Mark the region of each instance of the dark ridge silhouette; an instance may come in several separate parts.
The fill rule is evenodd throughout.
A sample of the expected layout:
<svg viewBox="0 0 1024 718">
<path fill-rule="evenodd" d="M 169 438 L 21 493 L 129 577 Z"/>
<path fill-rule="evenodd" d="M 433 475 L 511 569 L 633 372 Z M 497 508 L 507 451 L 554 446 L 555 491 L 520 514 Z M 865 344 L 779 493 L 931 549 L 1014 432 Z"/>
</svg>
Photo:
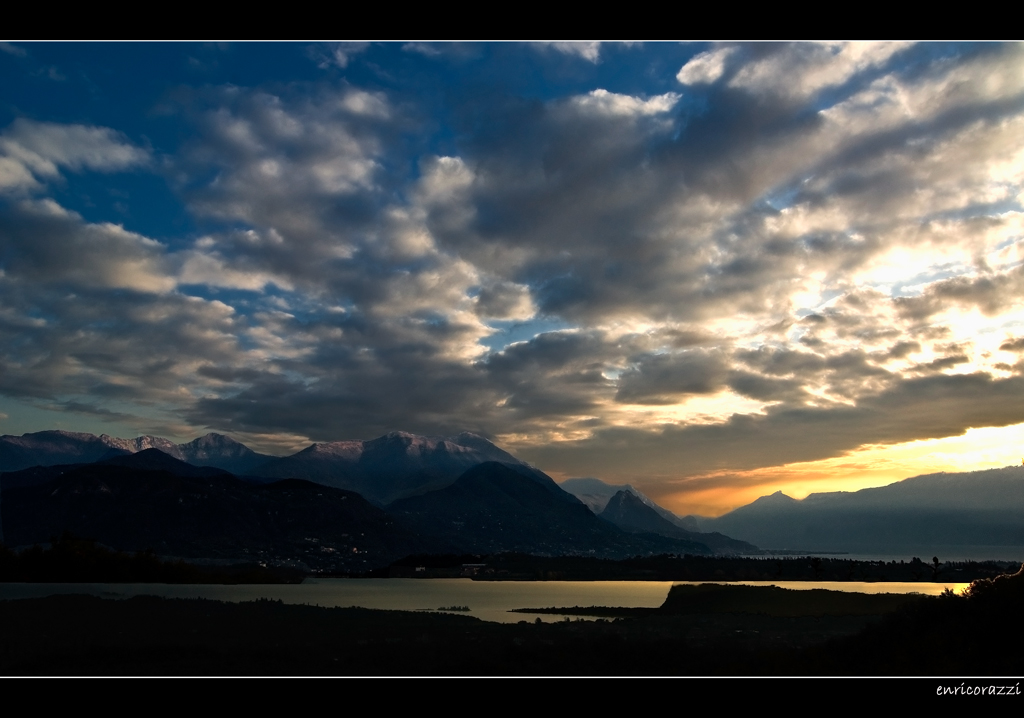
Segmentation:
<svg viewBox="0 0 1024 718">
<path fill-rule="evenodd" d="M 48 483 L 7 488 L 0 503 L 5 541 L 10 547 L 43 543 L 67 530 L 125 552 L 152 549 L 161 555 L 202 558 L 222 558 L 242 561 L 287 562 L 301 569 L 340 572 L 361 572 L 419 550 L 444 550 L 444 545 L 413 535 L 383 511 L 371 505 L 357 494 L 300 480 L 289 480 L 256 486 L 216 469 L 192 467 L 165 456 L 137 454 L 100 463 L 68 468 Z M 156 470 L 120 465 L 120 461 L 167 468 Z"/>
<path fill-rule="evenodd" d="M 815 674 L 856 675 L 880 675 L 1019 676 L 1024 670 L 1024 658 L 1019 649 L 1024 637 L 1024 624 L 1019 620 L 1021 607 L 1024 603 L 1024 566 L 1014 574 L 974 581 L 962 596 L 949 591 L 941 596 L 910 603 L 868 627 L 862 632 L 808 652 L 792 661 L 793 671 L 808 670 Z M 1000 681 L 986 681 L 987 686 Z"/>
<path fill-rule="evenodd" d="M 713 584 L 673 585 L 659 612 L 670 614 L 750 613 L 778 616 L 869 615 L 879 615 L 893 611 L 906 604 L 919 601 L 921 596 L 909 594 L 866 594 L 820 589 L 786 589 L 775 586 L 754 586 Z"/>
<path fill-rule="evenodd" d="M 640 532 L 703 543 L 717 553 L 757 553 L 757 547 L 746 542 L 735 540 L 717 533 L 701 533 L 688 531 L 670 522 L 630 491 L 622 490 L 611 497 L 604 510 L 599 516 L 626 531 L 635 533 Z"/>
<path fill-rule="evenodd" d="M 450 486 L 430 493 L 397 501 L 388 506 L 389 511 L 404 518 L 423 533 L 446 538 L 465 552 L 490 553 L 513 551 L 545 554 L 582 553 L 621 557 L 641 553 L 656 553 L 675 549 L 707 554 L 710 550 L 701 543 L 646 535 L 632 536 L 599 519 L 583 503 L 561 491 L 554 482 L 549 485 L 526 475 L 517 468 L 489 461 L 468 470 Z"/>
<path fill-rule="evenodd" d="M 94 463 L 98 466 L 114 466 L 145 471 L 163 471 L 179 477 L 197 478 L 220 477 L 234 477 L 231 473 L 225 470 L 212 467 L 200 466 L 195 466 L 172 456 L 155 447 L 134 453 L 118 454 Z"/>
<path fill-rule="evenodd" d="M 18 471 L 6 472 L 0 475 L 0 487 L 5 490 L 10 488 L 41 485 L 50 482 L 73 471 L 77 471 L 89 466 L 94 467 L 93 471 L 102 473 L 105 467 L 118 467 L 146 471 L 163 471 L 175 476 L 194 478 L 233 476 L 229 472 L 211 467 L 197 467 L 175 458 L 158 449 L 153 448 L 134 453 L 127 452 L 117 449 L 111 449 L 103 458 L 88 464 L 73 464 L 46 466 L 37 466 Z"/>
<path fill-rule="evenodd" d="M 623 490 L 633 494 L 664 519 L 678 527 L 688 531 L 696 532 L 700 530 L 694 517 L 680 517 L 661 506 L 630 484 L 617 485 L 609 484 L 599 479 L 591 478 L 573 478 L 562 481 L 559 485 L 564 490 L 574 495 L 582 501 L 596 514 L 600 515 L 607 505 L 609 501 L 618 491 Z"/>
</svg>

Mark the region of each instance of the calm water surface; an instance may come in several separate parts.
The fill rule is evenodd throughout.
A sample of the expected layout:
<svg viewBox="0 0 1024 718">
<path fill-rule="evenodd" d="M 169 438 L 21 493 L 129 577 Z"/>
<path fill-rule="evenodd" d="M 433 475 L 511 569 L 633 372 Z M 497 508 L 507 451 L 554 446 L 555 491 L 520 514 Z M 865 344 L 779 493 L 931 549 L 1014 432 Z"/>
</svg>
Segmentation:
<svg viewBox="0 0 1024 718">
<path fill-rule="evenodd" d="M 471 610 L 463 613 L 488 621 L 512 623 L 539 617 L 545 621 L 565 620 L 563 616 L 509 613 L 510 609 L 581 606 L 656 607 L 662 605 L 672 584 L 702 582 L 640 581 L 518 581 L 486 582 L 467 579 L 309 579 L 298 585 L 84 584 L 44 584 L 0 583 L 0 601 L 63 594 L 84 594 L 121 599 L 139 595 L 155 595 L 168 598 L 200 598 L 234 602 L 251 601 L 262 598 L 325 607 L 358 607 L 393 610 L 438 610 L 453 606 L 468 606 Z M 747 581 L 745 585 L 772 585 L 795 589 L 819 588 L 866 593 L 917 593 L 936 595 L 948 587 L 959 593 L 968 583 L 902 583 L 767 581 Z"/>
</svg>

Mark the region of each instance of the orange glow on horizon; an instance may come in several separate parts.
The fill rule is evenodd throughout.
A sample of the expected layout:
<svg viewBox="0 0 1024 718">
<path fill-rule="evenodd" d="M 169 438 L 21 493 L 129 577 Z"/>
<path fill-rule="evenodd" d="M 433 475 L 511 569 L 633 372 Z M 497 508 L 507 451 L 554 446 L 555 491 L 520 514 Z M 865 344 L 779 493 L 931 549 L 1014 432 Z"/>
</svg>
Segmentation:
<svg viewBox="0 0 1024 718">
<path fill-rule="evenodd" d="M 868 445 L 836 458 L 742 471 L 719 471 L 688 477 L 665 487 L 665 492 L 650 495 L 656 501 L 679 515 L 718 516 L 780 490 L 791 498 L 801 499 L 815 492 L 850 491 L 882 486 L 919 475 L 940 472 L 967 472 L 1020 464 L 1024 455 L 1024 424 L 970 429 L 961 436 L 922 440 L 893 445 Z"/>
</svg>

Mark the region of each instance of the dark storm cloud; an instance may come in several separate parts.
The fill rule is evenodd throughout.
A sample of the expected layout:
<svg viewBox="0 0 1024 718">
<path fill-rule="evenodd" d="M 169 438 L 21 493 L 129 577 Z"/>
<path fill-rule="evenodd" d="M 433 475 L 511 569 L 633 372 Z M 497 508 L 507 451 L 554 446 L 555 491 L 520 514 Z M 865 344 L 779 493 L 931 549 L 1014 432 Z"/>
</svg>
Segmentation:
<svg viewBox="0 0 1024 718">
<path fill-rule="evenodd" d="M 853 399 L 866 393 L 876 392 L 896 379 L 896 375 L 879 366 L 873 356 L 861 350 L 851 350 L 824 356 L 815 352 L 762 348 L 755 351 L 738 352 L 736 357 L 748 366 L 759 370 L 770 377 L 787 378 L 804 386 L 815 386 L 828 389 L 831 394 L 849 399 Z M 792 398 L 804 397 L 787 383 L 778 385 Z"/>
<path fill-rule="evenodd" d="M 762 347 L 756 350 L 738 352 L 736 356 L 741 361 L 752 367 L 756 368 L 769 375 L 780 376 L 799 374 L 805 375 L 822 371 L 826 368 L 826 360 L 817 354 L 810 352 Z"/>
<path fill-rule="evenodd" d="M 138 404 L 189 401 L 188 388 L 199 388 L 192 371 L 194 363 L 203 361 L 230 365 L 244 361 L 235 336 L 245 329 L 228 307 L 207 304 L 187 297 L 153 295 L 131 290 L 87 289 L 72 293 L 56 288 L 27 287 L 16 282 L 0 281 L 0 299 L 6 307 L 17 307 L 36 319 L 18 326 L 0 324 L 0 341 L 4 346 L 0 384 L 7 395 L 48 399 L 71 395 L 122 399 Z"/>
<path fill-rule="evenodd" d="M 90 224 L 50 200 L 18 201 L 0 207 L 0 346 L 0 391 L 9 396 L 53 402 L 67 410 L 116 419 L 128 417 L 130 413 L 101 405 L 108 400 L 145 411 L 144 406 L 173 406 L 192 401 L 190 392 L 203 386 L 192 373 L 195 363 L 204 361 L 227 365 L 245 362 L 237 340 L 247 327 L 229 306 L 177 294 L 172 270 L 174 264 L 161 244 L 112 224 Z M 88 401 L 60 397 L 89 397 Z"/>
<path fill-rule="evenodd" d="M 606 366 L 617 357 L 614 348 L 597 333 L 551 332 L 539 335 L 530 341 L 513 344 L 502 351 L 491 355 L 478 365 L 486 374 L 490 383 L 504 398 L 503 406 L 507 408 L 515 420 L 561 417 L 594 412 L 601 400 L 610 396 L 615 385 L 602 373 Z"/>
<path fill-rule="evenodd" d="M 735 415 L 723 424 L 667 427 L 658 431 L 617 427 L 598 430 L 590 440 L 533 448 L 521 453 L 531 461 L 558 471 L 571 466 L 573 471 L 622 476 L 643 473 L 651 475 L 678 476 L 714 469 L 745 469 L 828 458 L 868 443 L 888 444 L 942 436 L 957 436 L 973 426 L 1004 426 L 1024 421 L 1024 378 L 995 379 L 986 373 L 903 380 L 881 394 L 865 397 L 854 406 L 789 408 L 784 406 L 769 408 L 764 415 Z M 640 471 L 638 457 L 646 457 Z"/>
<path fill-rule="evenodd" d="M 717 353 L 691 351 L 675 355 L 658 355 L 643 357 L 619 377 L 616 400 L 625 403 L 648 404 L 674 404 L 687 395 L 698 394 L 709 394 L 719 390 L 724 384 L 728 374 L 728 362 Z"/>
<path fill-rule="evenodd" d="M 919 297 L 901 297 L 894 300 L 902 316 L 913 319 L 924 319 L 954 306 L 970 309 L 976 308 L 986 315 L 994 315 L 1024 298 L 1024 265 L 1003 274 L 975 277 L 955 277 L 930 284 Z"/>
<path fill-rule="evenodd" d="M 20 280 L 73 287 L 96 287 L 129 289 L 159 293 L 165 292 L 174 286 L 174 281 L 166 276 L 165 257 L 162 245 L 111 224 L 101 225 L 83 223 L 78 215 L 65 210 L 51 200 L 21 202 L 0 207 L 0 223 L 4 240 L 0 246 L 0 263 L 11 276 Z"/>
<path fill-rule="evenodd" d="M 914 341 L 899 341 L 886 352 L 886 358 L 901 359 L 910 354 L 921 351 L 921 343 Z"/>
<path fill-rule="evenodd" d="M 952 368 L 958 365 L 967 363 L 971 360 L 968 356 L 961 354 L 938 358 L 925 364 L 920 364 L 912 367 L 912 370 L 930 372 L 938 372 Z"/>
<path fill-rule="evenodd" d="M 246 387 L 233 395 L 201 398 L 189 411 L 188 416 L 194 422 L 225 427 L 233 431 L 263 433 L 287 430 L 320 441 L 336 440 L 340 438 L 371 438 L 386 432 L 400 429 L 428 434 L 451 432 L 470 427 L 483 432 L 495 424 L 492 411 L 494 397 L 477 372 L 467 369 L 463 363 L 436 358 L 409 346 L 407 352 L 365 352 L 340 348 L 330 354 L 331 362 L 328 366 L 319 360 L 308 362 L 280 362 L 281 373 L 265 373 L 245 378 Z M 301 369 L 302 380 L 288 378 Z"/>
<path fill-rule="evenodd" d="M 476 311 L 481 317 L 501 319 L 528 319 L 535 314 L 528 287 L 507 282 L 496 282 L 486 286 L 482 287 L 477 297 L 477 304 Z"/>
<path fill-rule="evenodd" d="M 764 376 L 744 371 L 731 371 L 728 377 L 728 386 L 737 393 L 750 398 L 767 402 L 786 402 L 790 404 L 801 404 L 807 400 L 808 396 L 803 387 L 804 380 L 798 379 L 781 379 Z"/>
</svg>

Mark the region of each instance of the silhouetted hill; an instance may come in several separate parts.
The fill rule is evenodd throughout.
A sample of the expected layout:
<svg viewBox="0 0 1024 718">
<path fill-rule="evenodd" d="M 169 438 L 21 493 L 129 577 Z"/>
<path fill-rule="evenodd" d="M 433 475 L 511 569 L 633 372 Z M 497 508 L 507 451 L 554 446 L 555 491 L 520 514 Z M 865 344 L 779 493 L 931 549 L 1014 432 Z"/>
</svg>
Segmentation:
<svg viewBox="0 0 1024 718">
<path fill-rule="evenodd" d="M 387 509 L 396 515 L 404 517 L 422 532 L 443 537 L 459 547 L 461 551 L 476 553 L 495 553 L 505 551 L 545 554 L 579 553 L 622 557 L 642 553 L 677 552 L 708 553 L 709 548 L 697 542 L 628 534 L 595 516 L 585 505 L 564 492 L 556 493 L 547 486 L 516 469 L 497 462 L 488 462 L 468 470 L 450 486 L 423 495 L 395 501 Z"/>
<path fill-rule="evenodd" d="M 132 454 L 117 455 L 95 462 L 97 466 L 116 466 L 145 471 L 165 471 L 175 476 L 197 478 L 233 476 L 231 473 L 222 469 L 205 466 L 196 466 L 173 457 L 156 448 L 151 448 Z"/>
<path fill-rule="evenodd" d="M 119 550 L 135 551 L 151 549 L 162 555 L 301 563 L 309 567 L 340 571 L 365 570 L 414 552 L 442 548 L 428 539 L 414 536 L 357 494 L 300 480 L 288 480 L 262 485 L 249 484 L 216 469 L 199 469 L 152 454 L 122 458 L 151 466 L 164 464 L 172 470 L 139 468 L 108 462 L 71 467 L 46 484 L 8 488 L 3 492 L 2 511 L 5 543 L 14 546 L 44 543 L 68 531 Z"/>
<path fill-rule="evenodd" d="M 0 473 L 0 487 L 4 490 L 16 487 L 34 486 L 47 483 L 70 472 L 91 465 L 101 470 L 106 466 L 115 466 L 146 471 L 164 471 L 176 476 L 198 478 L 213 476 L 232 476 L 230 472 L 211 467 L 198 467 L 179 460 L 158 449 L 144 449 L 137 453 L 127 453 L 117 449 L 110 449 L 103 458 L 90 464 L 79 463 L 48 466 L 36 466 L 18 471 Z"/>
</svg>

